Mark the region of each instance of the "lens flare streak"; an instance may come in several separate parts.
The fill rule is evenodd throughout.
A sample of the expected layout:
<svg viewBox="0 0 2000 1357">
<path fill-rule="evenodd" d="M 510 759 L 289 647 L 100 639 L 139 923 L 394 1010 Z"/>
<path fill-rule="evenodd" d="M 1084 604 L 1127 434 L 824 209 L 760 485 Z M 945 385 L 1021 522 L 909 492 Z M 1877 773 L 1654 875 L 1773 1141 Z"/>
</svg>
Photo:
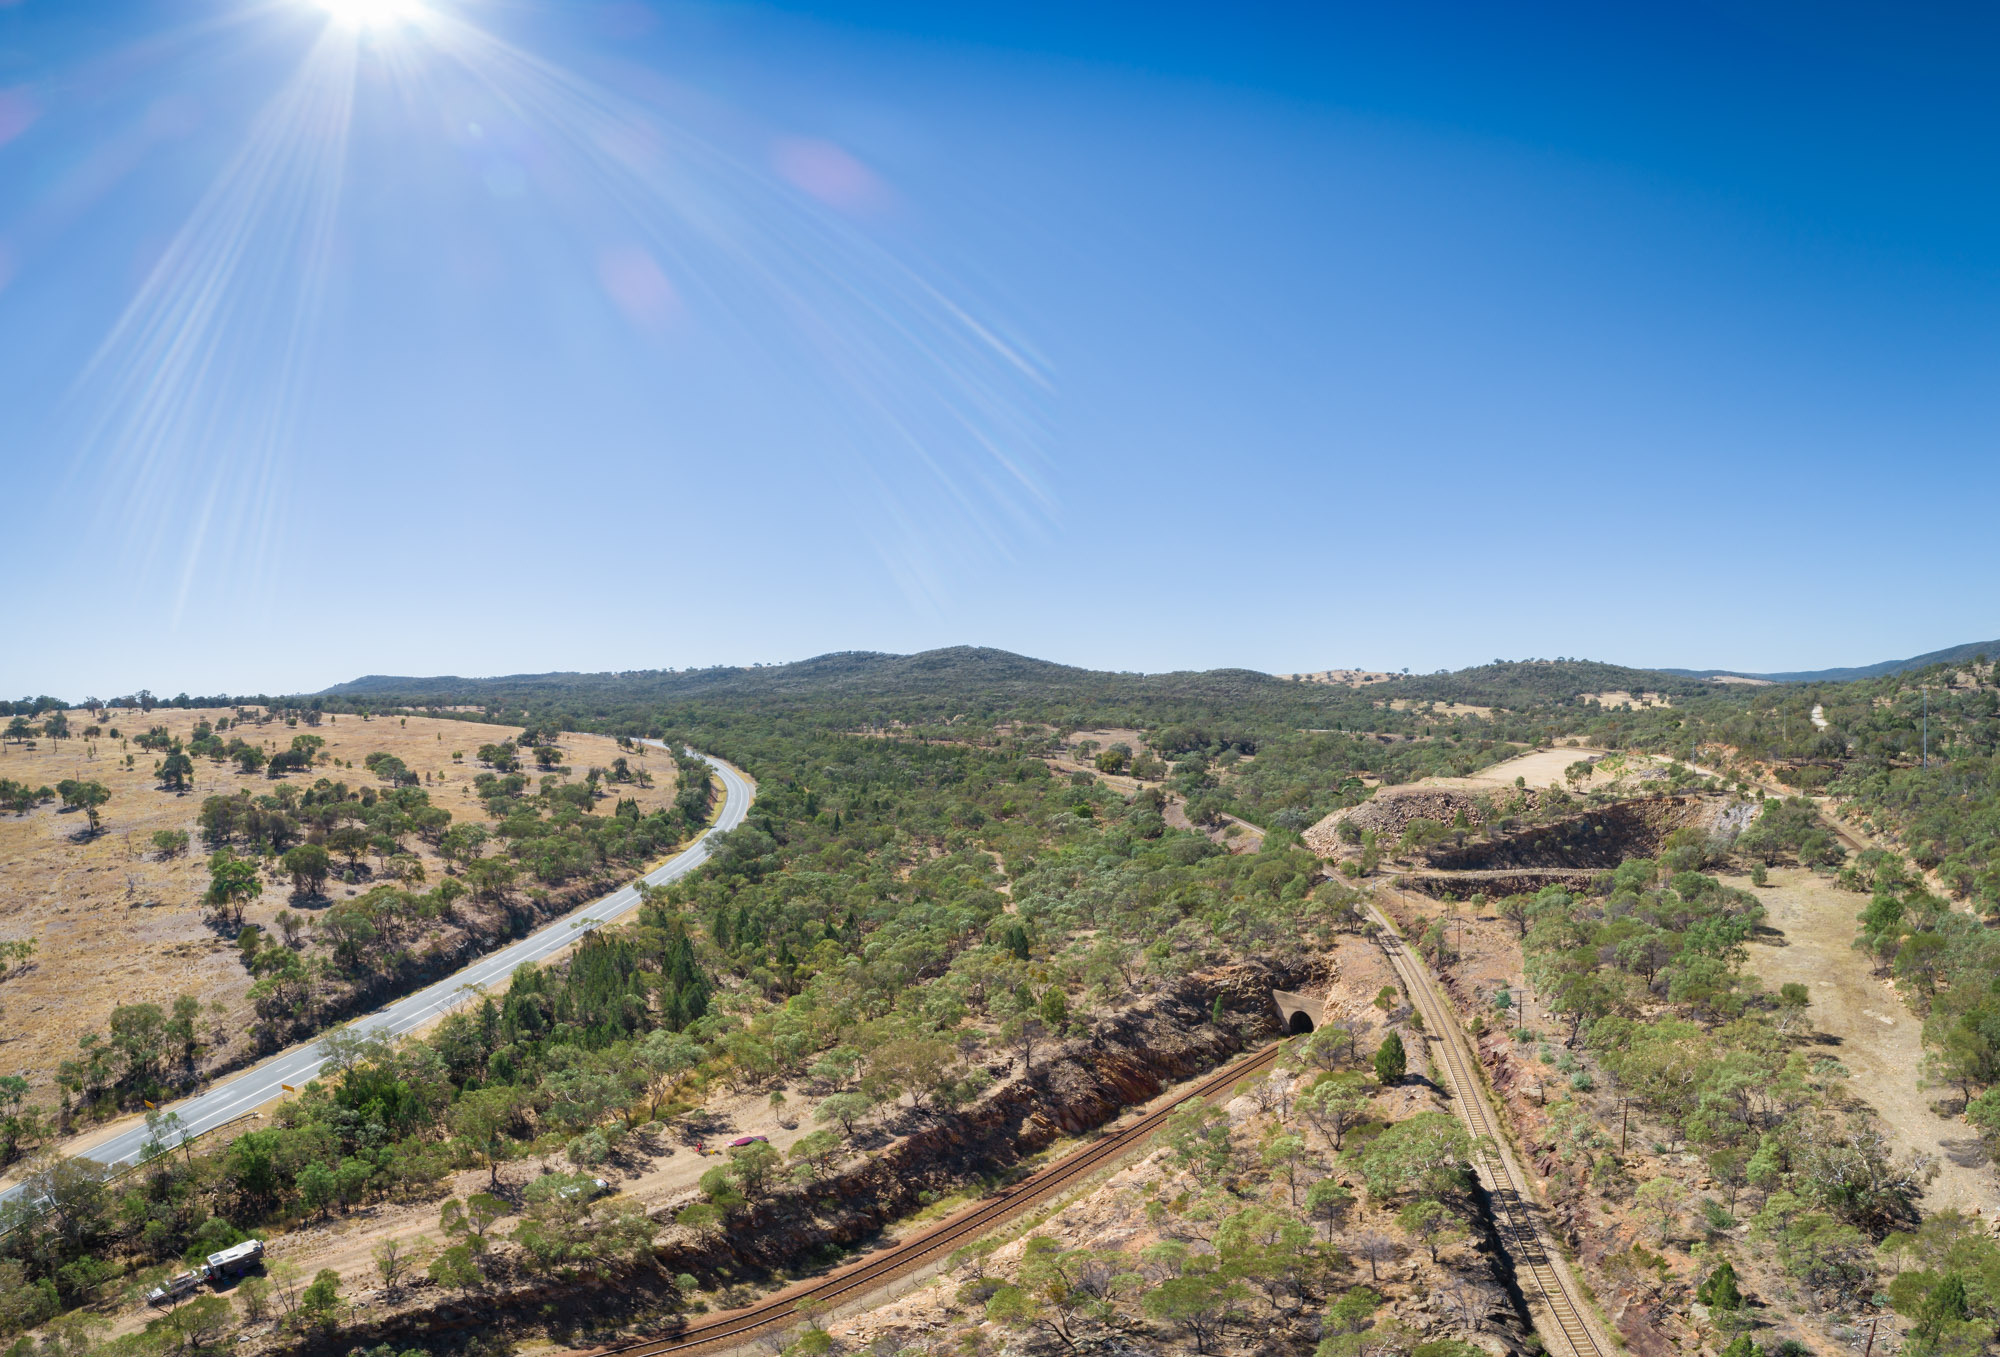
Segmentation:
<svg viewBox="0 0 2000 1357">
<path fill-rule="evenodd" d="M 1010 556 L 1017 539 L 1045 523 L 1056 508 L 1042 472 L 1044 433 L 1036 413 L 1051 388 L 1045 372 L 1018 348 L 1006 344 L 925 278 L 841 218 L 631 101 L 462 22 L 441 17 L 435 27 L 441 47 L 521 120 L 561 142 L 568 164 L 588 167 L 596 188 L 619 207 L 668 261 L 674 283 L 700 295 L 745 338 L 801 361 L 773 364 L 794 385 L 801 371 L 815 374 L 813 397 L 877 503 L 893 504 L 900 526 L 885 554 L 909 593 L 934 598 L 941 588 L 936 553 L 966 554 L 963 534 L 934 531 L 941 521 L 970 527 L 986 553 Z"/>
<path fill-rule="evenodd" d="M 322 314 L 332 229 L 341 186 L 354 89 L 354 44 L 331 29 L 316 42 L 297 71 L 257 118 L 251 136 L 191 214 L 79 380 L 74 403 L 98 412 L 85 439 L 84 470 L 103 479 L 104 504 L 140 571 L 175 574 L 172 606 L 177 623 L 201 574 L 251 568 L 272 548 L 288 446 Z"/>
<path fill-rule="evenodd" d="M 97 484 L 137 565 L 159 578 L 171 574 L 175 621 L 212 585 L 228 582 L 237 596 L 278 544 L 293 481 L 292 449 L 326 319 L 327 289 L 363 49 L 390 75 L 414 126 L 427 99 L 444 126 L 446 83 L 467 81 L 552 148 L 550 207 L 567 214 L 607 298 L 640 330 L 659 337 L 689 319 L 763 356 L 775 399 L 807 412 L 828 457 L 847 461 L 841 477 L 872 505 L 873 538 L 887 568 L 915 601 L 939 603 L 953 570 L 1008 556 L 1053 516 L 1040 411 L 1051 390 L 1043 365 L 841 214 L 840 207 L 878 200 L 858 163 L 841 160 L 834 194 L 784 171 L 725 151 L 649 107 L 512 45 L 447 11 L 392 0 L 327 4 L 331 17 L 227 168 L 192 213 L 78 382 L 77 405 L 96 411 L 78 467 Z"/>
</svg>

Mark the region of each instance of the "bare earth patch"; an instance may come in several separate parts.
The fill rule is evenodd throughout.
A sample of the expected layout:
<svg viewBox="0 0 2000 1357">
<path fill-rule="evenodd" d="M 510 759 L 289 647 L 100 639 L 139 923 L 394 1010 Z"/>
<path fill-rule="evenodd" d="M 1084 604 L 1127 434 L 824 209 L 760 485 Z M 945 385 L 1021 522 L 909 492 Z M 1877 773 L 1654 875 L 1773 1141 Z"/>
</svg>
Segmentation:
<svg viewBox="0 0 2000 1357">
<path fill-rule="evenodd" d="M 1930 1105 L 1939 1098 L 1956 1098 L 1949 1090 L 1924 1087 L 1920 1020 L 1909 1012 L 1887 979 L 1873 975 L 1871 961 L 1851 947 L 1864 897 L 1843 890 L 1806 869 L 1774 869 L 1767 888 L 1753 888 L 1746 878 L 1728 879 L 1728 884 L 1754 891 L 1767 909 L 1767 924 L 1784 935 L 1778 943 L 1753 946 L 1748 966 L 1772 989 L 1792 981 L 1809 986 L 1809 1021 L 1831 1041 L 1824 1050 L 1852 1072 L 1851 1091 L 1876 1109 L 1897 1153 L 1918 1152 L 1937 1158 L 1940 1171 L 1924 1197 L 1926 1213 L 1953 1208 L 1991 1217 L 2000 1204 L 2000 1188 L 1973 1131 L 1961 1122 L 1936 1115 Z"/>
<path fill-rule="evenodd" d="M 1399 676 L 1385 672 L 1344 669 L 1335 669 L 1308 673 L 1297 673 L 1275 676 L 1288 681 L 1346 686 L 1358 688 L 1391 681 Z"/>
<path fill-rule="evenodd" d="M 1557 747 L 1526 753 L 1489 766 L 1463 778 L 1428 778 L 1418 785 L 1432 786 L 1489 788 L 1514 785 L 1517 778 L 1525 779 L 1525 786 L 1543 789 L 1553 783 L 1560 785 L 1564 782 L 1564 770 L 1574 763 L 1602 757 L 1607 751 L 1595 748 L 1575 747 Z"/>
<path fill-rule="evenodd" d="M 100 724 L 118 729 L 125 740 L 40 739 L 34 748 L 0 746 L 0 776 L 41 787 L 68 778 L 105 783 L 112 795 L 102 811 L 103 833 L 86 837 L 84 816 L 50 803 L 21 816 L 0 814 L 0 939 L 38 938 L 41 950 L 30 965 L 0 986 L 0 1002 L 10 1020 L 0 1034 L 0 1072 L 19 1074 L 34 1085 L 29 1101 L 50 1102 L 57 1062 L 74 1055 L 84 1032 L 103 1029 L 113 1006 L 146 1002 L 170 1005 L 178 994 L 194 994 L 208 1009 L 202 1036 L 220 1051 L 250 1026 L 244 999 L 252 980 L 231 942 L 203 921 L 199 902 L 209 882 L 197 819 L 203 799 L 220 794 L 270 795 L 281 780 L 302 791 L 323 776 L 354 788 L 386 786 L 362 765 L 368 753 L 391 753 L 421 778 L 419 785 L 458 822 L 491 823 L 472 790 L 478 746 L 517 737 L 520 728 L 431 718 L 329 718 L 316 728 L 246 724 L 223 735 L 282 750 L 296 734 L 316 734 L 328 742 L 313 770 L 278 780 L 197 758 L 194 789 L 182 795 L 158 789 L 152 770 L 159 756 L 129 742 L 153 725 L 185 741 L 199 721 L 234 716 L 232 710 L 160 710 L 150 713 L 116 711 Z M 651 789 L 620 783 L 616 796 L 638 799 L 642 814 L 672 803 L 673 763 L 656 750 L 647 758 L 621 749 L 607 736 L 564 735 L 564 761 L 579 778 L 592 766 L 606 767 L 620 754 L 653 776 Z M 272 932 L 279 911 L 295 907 L 288 881 L 272 874 L 245 919 Z M 150 841 L 157 830 L 185 830 L 191 846 L 185 855 L 163 860 Z M 433 883 L 446 865 L 414 835 L 407 842 Z M 337 900 L 368 888 L 334 882 L 327 894 Z M 88 725 L 87 713 L 73 712 L 72 728 Z"/>
<path fill-rule="evenodd" d="M 1632 708 L 1673 707 L 1671 696 L 1663 693 L 1635 692 L 1624 690 L 1608 690 L 1600 693 L 1581 694 L 1581 700 L 1594 701 L 1605 708 Z"/>
</svg>

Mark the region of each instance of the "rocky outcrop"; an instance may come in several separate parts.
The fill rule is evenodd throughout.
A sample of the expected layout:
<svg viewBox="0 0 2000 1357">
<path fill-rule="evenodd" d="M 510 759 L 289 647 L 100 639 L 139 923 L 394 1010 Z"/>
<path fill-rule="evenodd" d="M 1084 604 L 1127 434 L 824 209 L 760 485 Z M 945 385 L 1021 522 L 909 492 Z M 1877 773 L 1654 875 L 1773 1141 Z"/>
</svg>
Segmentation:
<svg viewBox="0 0 2000 1357">
<path fill-rule="evenodd" d="M 1507 788 L 1477 795 L 1453 790 L 1420 787 L 1387 791 L 1360 806 L 1335 812 L 1304 832 L 1306 845 L 1324 858 L 1340 858 L 1358 850 L 1339 842 L 1338 829 L 1343 821 L 1377 833 L 1379 844 L 1391 849 L 1419 818 L 1447 827 L 1446 841 L 1421 853 L 1407 885 L 1434 895 L 1507 894 L 1553 884 L 1586 885 L 1591 874 L 1636 856 L 1658 856 L 1669 835 L 1682 828 L 1698 828 L 1727 846 L 1754 816 L 1755 805 L 1713 796 L 1649 796 L 1613 802 L 1573 814 L 1559 815 L 1564 799 L 1557 794 Z M 1439 873 L 1510 873 L 1505 880 L 1453 884 Z M 1516 815 L 1532 821 L 1515 828 Z M 1537 815 L 1559 816 L 1532 823 Z M 1510 798 L 1497 808 L 1495 797 Z"/>
<path fill-rule="evenodd" d="M 1003 1083 L 975 1104 L 951 1116 L 926 1121 L 865 1162 L 812 1188 L 786 1190 L 734 1213 L 721 1231 L 697 1234 L 669 1225 L 655 1251 L 654 1266 L 615 1278 L 588 1276 L 567 1283 L 530 1279 L 463 1301 L 394 1315 L 340 1332 L 338 1351 L 389 1343 L 401 1348 L 420 1337 L 463 1328 L 545 1321 L 557 1313 L 586 1310 L 595 1318 L 664 1313 L 673 1298 L 667 1277 L 685 1272 L 710 1285 L 765 1281 L 781 1270 L 867 1239 L 949 1191 L 1002 1173 L 1064 1136 L 1085 1133 L 1278 1033 L 1272 988 L 1313 989 L 1325 980 L 1326 961 L 1302 954 L 1189 976 L 1097 1022 L 1090 1036 L 1052 1049 L 1029 1074 Z M 1229 1020 L 1219 1026 L 1210 1020 L 1219 996 Z M 316 1353 L 318 1340 L 307 1338 L 294 1350 Z"/>
<path fill-rule="evenodd" d="M 1669 834 L 1685 826 L 1708 824 L 1716 808 L 1698 797 L 1657 797 L 1618 802 L 1528 828 L 1487 841 L 1437 847 L 1426 854 L 1426 865 L 1435 870 L 1491 870 L 1511 868 L 1566 869 L 1610 869 L 1631 857 L 1656 856 Z"/>
<path fill-rule="evenodd" d="M 1594 869 L 1521 869 L 1523 870 L 1444 873 L 1398 873 L 1392 880 L 1399 888 L 1423 893 L 1435 899 L 1465 900 L 1481 894 L 1490 898 L 1519 894 L 1533 894 L 1550 885 L 1560 885 L 1576 893 L 1587 889 L 1598 874 Z"/>
<path fill-rule="evenodd" d="M 1335 857 L 1349 851 L 1337 838 L 1337 826 L 1344 821 L 1352 823 L 1358 831 L 1375 833 L 1383 844 L 1394 844 L 1414 822 L 1420 819 L 1447 826 L 1459 823 L 1477 829 L 1501 817 L 1503 804 L 1511 814 L 1533 814 L 1541 802 L 1541 793 L 1531 790 L 1498 787 L 1489 793 L 1419 786 L 1382 789 L 1363 804 L 1334 812 L 1304 831 L 1302 838 L 1308 848 L 1323 857 Z"/>
</svg>

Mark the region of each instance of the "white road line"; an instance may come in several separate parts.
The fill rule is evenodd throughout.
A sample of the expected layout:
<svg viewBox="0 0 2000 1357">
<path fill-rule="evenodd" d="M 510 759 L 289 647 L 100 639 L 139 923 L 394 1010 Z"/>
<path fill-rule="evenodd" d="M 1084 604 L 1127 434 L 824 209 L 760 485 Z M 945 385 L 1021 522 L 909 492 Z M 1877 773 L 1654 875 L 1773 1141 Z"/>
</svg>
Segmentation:
<svg viewBox="0 0 2000 1357">
<path fill-rule="evenodd" d="M 364 1035 L 405 1035 L 475 995 L 475 988 L 507 977 L 523 963 L 541 960 L 574 944 L 590 932 L 616 921 L 639 905 L 640 895 L 629 883 L 606 896 L 570 912 L 502 950 L 471 962 L 447 978 L 346 1025 L 345 1029 Z M 302 1084 L 316 1075 L 324 1062 L 319 1036 L 276 1055 L 258 1067 L 217 1084 L 204 1092 L 163 1109 L 178 1114 L 185 1129 L 196 1134 L 217 1127 L 275 1097 L 285 1084 Z M 701 755 L 723 781 L 724 805 L 716 823 L 670 861 L 640 879 L 652 886 L 663 885 L 695 871 L 709 859 L 709 836 L 741 825 L 754 798 L 754 787 L 746 776 L 717 758 Z M 110 1167 L 136 1161 L 149 1133 L 140 1124 L 79 1152 Z M 0 1193 L 0 1203 L 15 1198 L 23 1189 L 17 1184 Z M 661 741 L 646 740 L 652 747 L 665 748 Z"/>
</svg>

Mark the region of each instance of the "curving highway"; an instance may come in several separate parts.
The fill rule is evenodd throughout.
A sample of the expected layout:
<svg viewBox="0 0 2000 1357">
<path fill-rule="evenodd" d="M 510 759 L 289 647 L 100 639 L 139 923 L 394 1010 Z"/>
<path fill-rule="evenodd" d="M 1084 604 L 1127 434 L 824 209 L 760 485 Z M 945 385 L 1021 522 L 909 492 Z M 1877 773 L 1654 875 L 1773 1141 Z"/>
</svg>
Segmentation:
<svg viewBox="0 0 2000 1357">
<path fill-rule="evenodd" d="M 620 918 L 640 904 L 636 882 L 554 920 L 527 937 L 471 963 L 449 977 L 351 1022 L 344 1029 L 363 1036 L 401 1036 L 412 1032 L 471 996 L 508 978 L 521 964 L 543 960 L 574 944 L 584 933 Z M 282 1093 L 284 1085 L 301 1086 L 316 1075 L 325 1060 L 317 1037 L 164 1109 L 176 1113 L 188 1134 L 200 1134 L 246 1114 Z M 701 755 L 722 781 L 724 800 L 717 822 L 674 858 L 640 879 L 658 887 L 693 872 L 709 859 L 709 836 L 742 824 L 756 791 L 746 775 L 718 759 Z M 70 1152 L 115 1167 L 136 1161 L 149 1134 L 141 1123 L 111 1135 L 95 1145 L 70 1148 Z M 14 1199 L 23 1189 L 17 1184 L 0 1193 L 0 1202 Z M 665 748 L 659 741 L 643 741 L 657 748 Z"/>
</svg>

